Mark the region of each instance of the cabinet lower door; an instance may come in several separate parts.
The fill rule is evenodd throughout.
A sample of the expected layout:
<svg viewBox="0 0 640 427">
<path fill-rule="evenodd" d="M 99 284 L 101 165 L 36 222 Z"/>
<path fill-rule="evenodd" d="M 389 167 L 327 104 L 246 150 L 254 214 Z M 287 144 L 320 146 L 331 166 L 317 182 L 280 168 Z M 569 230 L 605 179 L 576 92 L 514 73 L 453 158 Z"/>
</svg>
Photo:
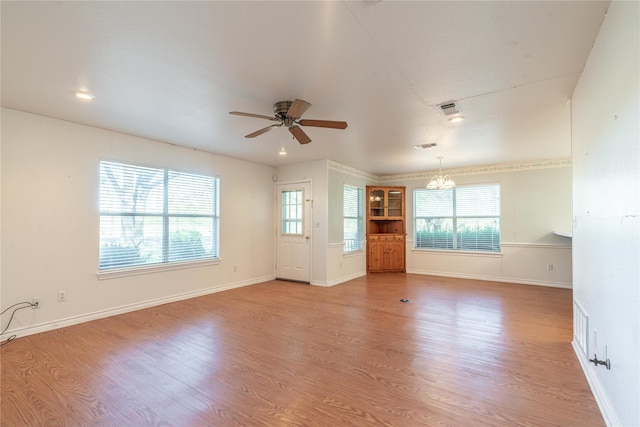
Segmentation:
<svg viewBox="0 0 640 427">
<path fill-rule="evenodd" d="M 369 256 L 368 263 L 369 271 L 384 271 L 386 243 L 384 242 L 369 242 L 368 255 Z"/>
<path fill-rule="evenodd" d="M 405 271 L 404 243 L 399 241 L 368 241 L 368 268 L 370 272 L 401 271 Z"/>
<path fill-rule="evenodd" d="M 391 270 L 396 271 L 400 270 L 404 271 L 405 267 L 404 253 L 404 249 L 402 244 L 398 242 L 390 242 L 386 244 L 385 256 L 385 260 L 384 264 L 385 270 Z"/>
</svg>

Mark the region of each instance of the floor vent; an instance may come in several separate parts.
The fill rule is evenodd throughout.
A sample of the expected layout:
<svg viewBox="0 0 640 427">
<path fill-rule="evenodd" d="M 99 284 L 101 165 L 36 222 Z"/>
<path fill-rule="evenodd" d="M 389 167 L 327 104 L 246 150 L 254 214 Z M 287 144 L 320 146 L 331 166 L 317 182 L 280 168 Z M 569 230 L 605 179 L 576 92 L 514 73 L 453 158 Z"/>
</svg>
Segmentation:
<svg viewBox="0 0 640 427">
<path fill-rule="evenodd" d="M 587 355 L 588 347 L 588 338 L 589 334 L 588 327 L 589 320 L 588 316 L 578 302 L 574 300 L 573 307 L 574 307 L 573 314 L 574 323 L 573 328 L 573 334 L 575 343 L 577 343 L 584 355 Z"/>
</svg>

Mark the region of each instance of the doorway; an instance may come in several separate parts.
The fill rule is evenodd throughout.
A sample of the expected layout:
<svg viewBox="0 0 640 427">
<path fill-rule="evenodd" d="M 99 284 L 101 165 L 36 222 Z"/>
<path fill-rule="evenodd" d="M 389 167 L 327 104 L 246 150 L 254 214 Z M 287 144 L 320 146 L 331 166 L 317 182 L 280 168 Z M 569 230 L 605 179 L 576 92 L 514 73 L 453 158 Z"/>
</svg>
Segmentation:
<svg viewBox="0 0 640 427">
<path fill-rule="evenodd" d="M 277 189 L 276 263 L 276 279 L 310 283 L 311 228 L 311 186 L 309 181 L 296 183 L 278 184 Z"/>
</svg>

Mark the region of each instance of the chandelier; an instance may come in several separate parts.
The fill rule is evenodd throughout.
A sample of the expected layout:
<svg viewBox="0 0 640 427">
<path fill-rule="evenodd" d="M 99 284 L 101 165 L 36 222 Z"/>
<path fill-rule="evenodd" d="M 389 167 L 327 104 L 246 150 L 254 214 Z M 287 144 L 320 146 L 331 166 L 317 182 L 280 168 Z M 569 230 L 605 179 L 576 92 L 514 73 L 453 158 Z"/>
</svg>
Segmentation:
<svg viewBox="0 0 640 427">
<path fill-rule="evenodd" d="M 426 189 L 447 189 L 455 187 L 455 182 L 450 179 L 448 175 L 442 175 L 442 168 L 441 166 L 443 157 L 438 157 L 440 164 L 439 173 L 431 178 L 431 181 L 427 184 Z"/>
</svg>

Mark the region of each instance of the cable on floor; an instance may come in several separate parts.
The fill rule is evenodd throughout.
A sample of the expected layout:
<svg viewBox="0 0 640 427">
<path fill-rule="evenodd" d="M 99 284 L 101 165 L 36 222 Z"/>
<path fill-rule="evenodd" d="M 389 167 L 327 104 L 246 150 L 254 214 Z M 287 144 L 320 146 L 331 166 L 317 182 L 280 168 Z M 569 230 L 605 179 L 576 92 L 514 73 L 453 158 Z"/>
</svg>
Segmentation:
<svg viewBox="0 0 640 427">
<path fill-rule="evenodd" d="M 27 301 L 23 301 L 25 302 L 16 303 L 0 312 L 0 316 L 5 314 L 9 309 L 16 307 L 12 312 L 6 327 L 0 332 L 0 336 L 4 335 L 9 328 L 16 312 L 19 310 L 27 308 L 37 308 L 39 304 L 38 302 L 32 303 Z M 16 338 L 16 335 L 12 335 L 4 342 L 0 343 L 0 347 L 4 346 L 12 341 Z"/>
</svg>

